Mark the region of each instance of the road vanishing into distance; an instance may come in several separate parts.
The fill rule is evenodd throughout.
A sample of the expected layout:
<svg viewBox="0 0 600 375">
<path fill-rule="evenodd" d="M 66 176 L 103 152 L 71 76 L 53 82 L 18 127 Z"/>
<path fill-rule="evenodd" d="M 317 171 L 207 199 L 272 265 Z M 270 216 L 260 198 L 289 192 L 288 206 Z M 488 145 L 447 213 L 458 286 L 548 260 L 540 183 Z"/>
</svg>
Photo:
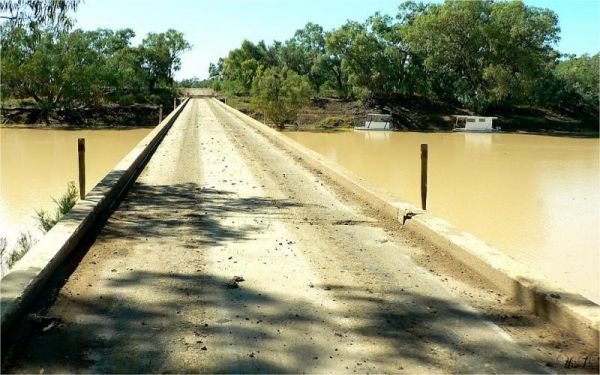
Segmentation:
<svg viewBox="0 0 600 375">
<path fill-rule="evenodd" d="M 191 99 L 129 192 L 47 308 L 31 315 L 27 334 L 17 340 L 4 365 L 4 372 L 48 373 L 65 372 L 153 373 L 240 372 L 263 373 L 435 372 L 536 373 L 560 371 L 561 356 L 581 349 L 573 338 L 522 311 L 461 267 L 451 267 L 435 249 L 377 214 L 247 126 L 241 117 L 212 98 Z"/>
</svg>

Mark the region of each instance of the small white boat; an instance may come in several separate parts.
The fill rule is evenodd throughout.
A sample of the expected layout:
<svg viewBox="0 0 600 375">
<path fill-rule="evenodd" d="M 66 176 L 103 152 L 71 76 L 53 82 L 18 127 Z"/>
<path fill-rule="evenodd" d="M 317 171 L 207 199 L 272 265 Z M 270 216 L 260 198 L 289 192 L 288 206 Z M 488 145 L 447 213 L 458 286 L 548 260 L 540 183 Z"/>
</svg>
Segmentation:
<svg viewBox="0 0 600 375">
<path fill-rule="evenodd" d="M 493 128 L 493 120 L 498 118 L 496 117 L 472 116 L 462 115 L 453 115 L 457 118 L 454 126 L 453 131 L 460 132 L 482 132 L 487 133 L 492 132 L 496 132 L 500 131 L 500 127 Z"/>
<path fill-rule="evenodd" d="M 391 131 L 391 120 L 392 116 L 388 114 L 380 114 L 372 113 L 366 115 L 365 125 L 360 127 L 354 127 L 355 130 L 376 131 Z"/>
</svg>

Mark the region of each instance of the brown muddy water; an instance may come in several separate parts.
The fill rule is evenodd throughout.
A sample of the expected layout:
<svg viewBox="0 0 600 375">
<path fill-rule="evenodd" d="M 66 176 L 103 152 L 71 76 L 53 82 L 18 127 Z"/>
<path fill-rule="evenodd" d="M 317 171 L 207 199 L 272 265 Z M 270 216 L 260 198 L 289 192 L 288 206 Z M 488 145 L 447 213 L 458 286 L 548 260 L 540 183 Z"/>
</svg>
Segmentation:
<svg viewBox="0 0 600 375">
<path fill-rule="evenodd" d="M 349 131 L 332 133 L 286 132 L 284 134 L 330 159 L 405 201 L 420 206 L 420 143 L 427 143 L 429 147 L 428 211 L 471 233 L 568 289 L 578 292 L 600 304 L 600 171 L 598 139 L 590 139 L 510 134 L 377 132 Z"/>
<path fill-rule="evenodd" d="M 103 130 L 75 130 L 0 128 L 0 237 L 7 237 L 10 243 L 14 241 L 19 232 L 29 230 L 35 238 L 40 236 L 34 217 L 36 209 L 53 209 L 52 197 L 58 198 L 66 191 L 68 182 L 73 180 L 77 185 L 78 177 L 77 138 L 86 138 L 86 192 L 90 191 L 143 137 L 149 133 L 151 129 Z"/>
</svg>

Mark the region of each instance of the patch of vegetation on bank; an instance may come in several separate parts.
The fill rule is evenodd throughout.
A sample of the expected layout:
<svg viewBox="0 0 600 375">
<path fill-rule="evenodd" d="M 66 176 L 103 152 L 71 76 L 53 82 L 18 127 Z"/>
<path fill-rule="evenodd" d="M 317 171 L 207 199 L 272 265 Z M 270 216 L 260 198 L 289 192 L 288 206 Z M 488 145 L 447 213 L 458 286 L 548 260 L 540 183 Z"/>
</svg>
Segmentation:
<svg viewBox="0 0 600 375">
<path fill-rule="evenodd" d="M 292 127 L 300 130 L 329 129 L 358 126 L 363 119 L 366 113 L 370 110 L 376 110 L 376 108 L 372 108 L 358 100 L 352 101 L 333 98 L 313 97 L 309 104 L 298 110 L 297 118 Z M 253 105 L 251 96 L 228 96 L 223 91 L 219 95 L 227 97 L 227 104 L 236 109 L 260 121 L 270 125 L 275 125 L 265 115 Z"/>
<path fill-rule="evenodd" d="M 354 119 L 352 116 L 344 115 L 330 115 L 322 119 L 319 123 L 319 128 L 324 129 L 335 129 L 350 128 L 354 126 Z"/>
</svg>

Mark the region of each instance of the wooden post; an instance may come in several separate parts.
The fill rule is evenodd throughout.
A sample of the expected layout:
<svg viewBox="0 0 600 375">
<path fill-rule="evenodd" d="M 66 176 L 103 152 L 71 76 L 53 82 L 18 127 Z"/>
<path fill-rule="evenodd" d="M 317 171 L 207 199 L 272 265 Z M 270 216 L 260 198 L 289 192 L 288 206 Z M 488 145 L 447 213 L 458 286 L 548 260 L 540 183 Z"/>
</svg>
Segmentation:
<svg viewBox="0 0 600 375">
<path fill-rule="evenodd" d="M 427 185 L 428 163 L 428 144 L 421 144 L 421 195 L 422 209 L 426 211 L 427 197 Z"/>
<path fill-rule="evenodd" d="M 175 110 L 177 106 L 177 99 L 178 98 L 174 97 L 173 104 L 173 110 Z"/>
<path fill-rule="evenodd" d="M 162 121 L 163 117 L 163 107 L 162 103 L 159 107 L 159 125 Z"/>
<path fill-rule="evenodd" d="M 80 198 L 84 200 L 85 194 L 85 138 L 78 138 L 78 156 L 79 178 L 79 186 Z"/>
</svg>

